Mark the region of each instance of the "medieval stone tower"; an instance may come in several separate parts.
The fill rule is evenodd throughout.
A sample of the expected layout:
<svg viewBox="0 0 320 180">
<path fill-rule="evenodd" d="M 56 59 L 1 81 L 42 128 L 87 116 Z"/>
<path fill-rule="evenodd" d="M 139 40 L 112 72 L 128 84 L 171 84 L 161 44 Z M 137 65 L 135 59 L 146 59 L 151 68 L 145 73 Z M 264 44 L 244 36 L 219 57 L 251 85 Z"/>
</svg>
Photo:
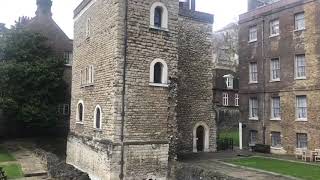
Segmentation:
<svg viewBox="0 0 320 180">
<path fill-rule="evenodd" d="M 160 180 L 167 179 L 170 160 L 174 159 L 176 153 L 181 152 L 215 151 L 215 117 L 213 107 L 212 82 L 212 73 L 210 64 L 212 57 L 210 50 L 210 34 L 212 30 L 213 16 L 208 14 L 197 12 L 189 6 L 190 2 L 181 2 L 173 0 L 85 0 L 75 9 L 74 58 L 73 69 L 70 131 L 68 139 L 67 156 L 67 162 L 81 170 L 88 173 L 92 179 L 111 180 L 117 179 Z"/>
</svg>

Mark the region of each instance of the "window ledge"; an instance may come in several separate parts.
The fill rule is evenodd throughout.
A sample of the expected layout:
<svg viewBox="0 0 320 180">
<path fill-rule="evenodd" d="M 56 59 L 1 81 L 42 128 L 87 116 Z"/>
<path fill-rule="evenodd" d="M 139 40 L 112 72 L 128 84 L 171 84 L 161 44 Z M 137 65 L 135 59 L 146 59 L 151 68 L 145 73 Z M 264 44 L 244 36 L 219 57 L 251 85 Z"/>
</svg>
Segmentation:
<svg viewBox="0 0 320 180">
<path fill-rule="evenodd" d="M 280 82 L 280 79 L 276 79 L 268 81 L 271 83 L 276 82 Z"/>
<path fill-rule="evenodd" d="M 94 128 L 94 132 L 102 132 L 102 129 Z"/>
<path fill-rule="evenodd" d="M 308 78 L 304 77 L 296 77 L 293 79 L 298 80 L 306 80 Z"/>
<path fill-rule="evenodd" d="M 256 121 L 260 120 L 259 119 L 257 116 L 257 118 L 253 117 L 250 117 L 249 120 Z"/>
<path fill-rule="evenodd" d="M 253 40 L 248 41 L 248 43 L 252 43 L 257 42 L 257 39 Z"/>
<path fill-rule="evenodd" d="M 258 84 L 258 81 L 251 81 L 253 82 L 249 82 L 248 84 Z"/>
<path fill-rule="evenodd" d="M 271 118 L 270 121 L 281 121 L 281 118 Z"/>
<path fill-rule="evenodd" d="M 149 83 L 150 86 L 159 87 L 169 87 L 169 85 L 167 84 L 153 83 Z"/>
<path fill-rule="evenodd" d="M 281 34 L 272 34 L 274 35 L 270 35 L 269 38 L 276 37 L 277 37 Z"/>
<path fill-rule="evenodd" d="M 84 123 L 79 121 L 77 121 L 76 124 L 80 125 L 84 125 Z"/>
<path fill-rule="evenodd" d="M 66 67 L 72 67 L 72 64 L 65 64 Z"/>
<path fill-rule="evenodd" d="M 81 85 L 81 88 L 92 87 L 95 85 L 92 83 L 91 84 Z"/>
<path fill-rule="evenodd" d="M 305 118 L 306 119 L 297 119 L 294 121 L 299 122 L 305 122 L 309 121 Z"/>
<path fill-rule="evenodd" d="M 151 25 L 150 24 L 149 28 L 152 29 L 163 31 L 169 32 L 168 31 L 170 30 L 168 28 L 158 27 Z"/>
</svg>

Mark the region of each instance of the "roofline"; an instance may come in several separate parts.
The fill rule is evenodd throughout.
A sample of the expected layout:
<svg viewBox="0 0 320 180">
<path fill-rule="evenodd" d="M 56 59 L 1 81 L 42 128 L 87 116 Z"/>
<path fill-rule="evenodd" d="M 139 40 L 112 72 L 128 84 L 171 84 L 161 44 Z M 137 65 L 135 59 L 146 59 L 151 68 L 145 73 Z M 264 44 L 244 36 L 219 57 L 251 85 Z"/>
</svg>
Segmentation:
<svg viewBox="0 0 320 180">
<path fill-rule="evenodd" d="M 74 19 L 89 3 L 93 0 L 82 0 L 82 2 L 75 8 L 74 13 Z"/>
</svg>

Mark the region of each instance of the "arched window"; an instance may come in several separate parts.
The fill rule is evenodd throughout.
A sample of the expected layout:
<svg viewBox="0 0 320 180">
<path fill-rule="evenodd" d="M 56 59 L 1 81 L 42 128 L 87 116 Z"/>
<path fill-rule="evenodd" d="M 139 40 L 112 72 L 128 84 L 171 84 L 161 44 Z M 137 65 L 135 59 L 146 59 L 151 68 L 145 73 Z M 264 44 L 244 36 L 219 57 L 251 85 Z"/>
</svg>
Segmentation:
<svg viewBox="0 0 320 180">
<path fill-rule="evenodd" d="M 160 7 L 156 7 L 155 9 L 154 22 L 154 26 L 157 27 L 161 28 L 162 20 L 162 8 Z"/>
<path fill-rule="evenodd" d="M 163 29 L 168 29 L 168 11 L 166 7 L 163 3 L 159 2 L 155 2 L 151 7 L 150 12 L 150 25 L 152 28 Z"/>
<path fill-rule="evenodd" d="M 98 106 L 96 106 L 94 114 L 94 128 L 101 129 L 102 123 L 102 115 L 101 108 L 98 104 Z"/>
<path fill-rule="evenodd" d="M 154 83 L 162 83 L 162 73 L 163 65 L 159 62 L 157 62 L 154 66 Z"/>
<path fill-rule="evenodd" d="M 83 101 L 82 100 L 78 102 L 77 109 L 77 113 L 76 117 L 77 121 L 78 122 L 82 123 L 84 119 L 84 108 Z"/>
<path fill-rule="evenodd" d="M 155 59 L 155 60 L 151 62 L 150 67 L 150 85 L 161 86 L 167 86 L 168 80 L 168 69 L 167 65 L 165 61 L 161 59 Z"/>
</svg>

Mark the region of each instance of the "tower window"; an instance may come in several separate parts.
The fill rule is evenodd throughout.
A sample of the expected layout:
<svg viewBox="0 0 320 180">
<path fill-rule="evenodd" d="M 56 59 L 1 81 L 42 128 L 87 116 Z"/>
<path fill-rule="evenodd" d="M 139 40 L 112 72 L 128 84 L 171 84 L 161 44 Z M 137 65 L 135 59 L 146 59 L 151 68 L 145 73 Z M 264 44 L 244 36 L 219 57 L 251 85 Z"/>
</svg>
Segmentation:
<svg viewBox="0 0 320 180">
<path fill-rule="evenodd" d="M 165 61 L 161 59 L 156 59 L 152 61 L 150 65 L 150 85 L 155 86 L 167 86 L 168 80 L 168 69 L 167 65 Z"/>
<path fill-rule="evenodd" d="M 162 11 L 163 11 L 161 7 L 157 7 L 155 8 L 154 21 L 154 26 L 157 27 L 161 28 L 162 24 Z"/>
<path fill-rule="evenodd" d="M 162 67 L 163 65 L 159 62 L 157 62 L 154 67 L 154 83 L 162 83 L 162 71 L 163 67 Z"/>
<path fill-rule="evenodd" d="M 98 129 L 101 129 L 101 122 L 102 116 L 101 107 L 98 105 L 95 110 L 94 118 L 95 120 L 94 127 Z"/>
<path fill-rule="evenodd" d="M 83 101 L 80 101 L 77 106 L 77 122 L 82 123 L 84 118 L 84 110 Z"/>
</svg>

